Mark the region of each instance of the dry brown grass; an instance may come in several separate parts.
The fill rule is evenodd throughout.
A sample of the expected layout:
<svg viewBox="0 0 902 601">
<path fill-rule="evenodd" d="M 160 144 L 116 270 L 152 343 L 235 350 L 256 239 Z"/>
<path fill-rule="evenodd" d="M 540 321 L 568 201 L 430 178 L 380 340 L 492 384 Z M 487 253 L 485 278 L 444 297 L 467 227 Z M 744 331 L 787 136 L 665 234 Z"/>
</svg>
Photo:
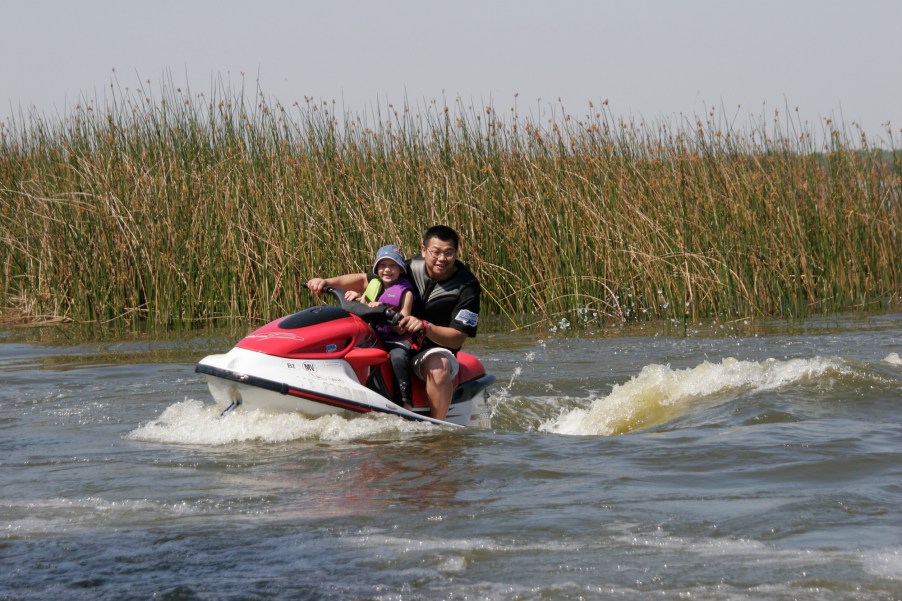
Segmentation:
<svg viewBox="0 0 902 601">
<path fill-rule="evenodd" d="M 0 144 L 0 303 L 6 315 L 82 321 L 146 321 L 167 324 L 226 318 L 270 318 L 310 303 L 298 285 L 309 276 L 361 270 L 379 245 L 393 241 L 414 252 L 424 227 L 445 222 L 462 232 L 464 257 L 484 283 L 484 313 L 539 320 L 631 320 L 696 317 L 801 316 L 813 313 L 898 306 L 902 292 L 901 152 L 870 147 L 867 138 L 827 122 L 822 146 L 797 122 L 791 136 L 762 123 L 740 132 L 722 128 L 713 112 L 696 122 L 640 124 L 614 119 L 603 105 L 576 119 L 565 112 L 541 124 L 511 111 L 500 117 L 492 107 L 429 104 L 419 109 L 389 107 L 378 116 L 337 115 L 334 103 L 307 102 L 287 107 L 258 98 L 253 103 L 221 91 L 208 97 L 164 89 L 162 99 L 119 92 L 108 106 L 83 105 L 60 121 L 32 115 L 2 125 Z"/>
</svg>

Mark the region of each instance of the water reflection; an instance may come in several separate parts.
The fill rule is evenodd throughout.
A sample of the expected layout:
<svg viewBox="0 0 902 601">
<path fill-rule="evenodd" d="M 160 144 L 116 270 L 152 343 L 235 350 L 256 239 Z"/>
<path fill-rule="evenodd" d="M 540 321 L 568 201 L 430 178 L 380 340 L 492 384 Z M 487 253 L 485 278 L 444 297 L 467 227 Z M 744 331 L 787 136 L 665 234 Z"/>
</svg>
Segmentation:
<svg viewBox="0 0 902 601">
<path fill-rule="evenodd" d="M 402 440 L 360 441 L 339 444 L 302 442 L 281 445 L 278 459 L 268 452 L 251 454 L 251 464 L 232 471 L 217 486 L 227 490 L 240 491 L 243 496 L 274 499 L 274 503 L 265 513 L 272 519 L 318 519 L 340 517 L 369 517 L 399 521 L 407 512 L 430 511 L 438 512 L 474 503 L 460 496 L 461 487 L 469 484 L 472 464 L 465 444 L 453 434 L 411 435 Z"/>
</svg>

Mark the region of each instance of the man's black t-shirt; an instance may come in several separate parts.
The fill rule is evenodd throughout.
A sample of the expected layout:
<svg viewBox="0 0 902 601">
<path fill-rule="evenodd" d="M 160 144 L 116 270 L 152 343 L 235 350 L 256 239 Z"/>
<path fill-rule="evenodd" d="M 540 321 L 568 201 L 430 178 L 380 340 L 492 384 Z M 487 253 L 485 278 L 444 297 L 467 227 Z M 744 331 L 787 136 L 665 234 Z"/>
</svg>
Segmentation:
<svg viewBox="0 0 902 601">
<path fill-rule="evenodd" d="M 443 282 L 437 282 L 428 276 L 425 269 L 425 262 L 421 254 L 411 258 L 407 271 L 409 279 L 413 282 L 416 295 L 413 314 L 431 323 L 456 329 L 465 333 L 470 337 L 476 336 L 480 306 L 481 288 L 478 280 L 465 264 L 459 261 L 456 262 L 456 271 L 451 278 Z M 440 346 L 426 339 L 425 347 Z"/>
</svg>

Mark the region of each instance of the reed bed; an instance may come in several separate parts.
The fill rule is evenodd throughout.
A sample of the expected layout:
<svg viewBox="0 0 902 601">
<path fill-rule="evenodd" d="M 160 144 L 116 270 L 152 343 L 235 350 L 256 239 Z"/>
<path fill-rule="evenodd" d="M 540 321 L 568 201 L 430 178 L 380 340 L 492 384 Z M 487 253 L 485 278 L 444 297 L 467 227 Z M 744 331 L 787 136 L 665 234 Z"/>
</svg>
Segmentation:
<svg viewBox="0 0 902 601">
<path fill-rule="evenodd" d="M 900 175 L 902 156 L 892 143 L 875 146 L 860 131 L 825 120 L 815 133 L 794 114 L 767 116 L 738 130 L 713 111 L 700 117 L 648 123 L 615 118 L 603 102 L 576 118 L 558 105 L 536 115 L 455 101 L 373 107 L 361 115 L 344 112 L 334 104 L 308 98 L 291 106 L 217 86 L 206 95 L 164 84 L 156 95 L 149 88 L 130 91 L 112 85 L 104 101 L 85 101 L 61 118 L 25 113 L 0 124 L 0 319 L 146 322 L 164 326 L 224 319 L 269 319 L 311 303 L 299 286 L 307 277 L 365 270 L 376 247 L 392 241 L 415 253 L 424 227 L 445 222 L 462 232 L 463 256 L 483 281 L 484 313 L 508 320 L 559 323 L 711 318 L 726 320 L 760 316 L 800 317 L 814 313 L 897 307 L 902 295 L 902 221 Z"/>
</svg>

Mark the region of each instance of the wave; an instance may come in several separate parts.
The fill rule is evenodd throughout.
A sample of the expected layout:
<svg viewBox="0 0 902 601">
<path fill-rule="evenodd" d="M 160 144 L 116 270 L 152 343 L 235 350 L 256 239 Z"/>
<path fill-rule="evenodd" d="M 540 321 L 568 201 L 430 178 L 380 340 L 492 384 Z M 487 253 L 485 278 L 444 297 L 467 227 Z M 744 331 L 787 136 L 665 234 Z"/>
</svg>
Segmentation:
<svg viewBox="0 0 902 601">
<path fill-rule="evenodd" d="M 260 441 L 276 443 L 300 440 L 341 441 L 395 437 L 404 434 L 435 431 L 435 427 L 427 424 L 402 420 L 391 416 L 375 414 L 348 419 L 333 415 L 312 419 L 296 413 L 270 413 L 257 410 L 238 410 L 220 418 L 220 410 L 213 404 L 195 400 L 187 399 L 167 407 L 157 419 L 142 425 L 127 434 L 128 439 L 149 442 L 201 445 L 222 445 L 240 442 Z"/>
<path fill-rule="evenodd" d="M 697 366 L 685 369 L 673 369 L 668 365 L 646 365 L 638 374 L 622 385 L 615 385 L 611 393 L 604 397 L 593 400 L 590 407 L 565 410 L 557 417 L 547 420 L 538 427 L 540 431 L 572 435 L 616 435 L 659 425 L 704 407 L 710 407 L 725 403 L 743 394 L 777 389 L 791 384 L 818 380 L 828 373 L 847 370 L 848 366 L 842 360 L 818 357 L 807 359 L 748 361 L 726 358 L 719 363 L 704 362 Z"/>
</svg>

